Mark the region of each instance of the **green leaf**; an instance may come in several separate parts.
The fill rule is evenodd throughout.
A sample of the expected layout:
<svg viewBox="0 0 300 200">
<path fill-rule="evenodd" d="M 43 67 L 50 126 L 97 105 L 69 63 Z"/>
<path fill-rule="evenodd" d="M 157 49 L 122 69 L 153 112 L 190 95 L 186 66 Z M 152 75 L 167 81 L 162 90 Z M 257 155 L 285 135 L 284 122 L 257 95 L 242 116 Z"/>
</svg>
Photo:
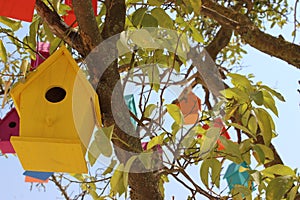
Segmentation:
<svg viewBox="0 0 300 200">
<path fill-rule="evenodd" d="M 290 189 L 293 183 L 289 177 L 278 177 L 271 180 L 271 181 L 268 185 L 266 191 L 266 200 L 281 200 L 286 192 Z"/>
<path fill-rule="evenodd" d="M 209 189 L 208 180 L 209 169 L 211 169 L 211 179 L 212 183 L 214 183 L 219 189 L 220 184 L 220 180 L 221 164 L 217 159 L 205 159 L 202 164 L 200 170 L 200 176 L 203 183 Z"/>
<path fill-rule="evenodd" d="M 271 124 L 268 113 L 264 110 L 261 108 L 255 108 L 254 110 L 261 132 L 262 135 L 264 140 L 265 145 L 269 146 L 271 142 L 272 136 L 272 129 Z"/>
<path fill-rule="evenodd" d="M 19 30 L 22 26 L 21 21 L 17 21 L 4 17 L 0 16 L 0 23 L 1 23 L 9 27 L 14 31 L 15 31 Z"/>
<path fill-rule="evenodd" d="M 126 189 L 128 185 L 128 177 L 131 167 L 133 163 L 138 157 L 136 156 L 132 156 L 126 163 L 124 170 L 123 177 L 123 182 Z"/>
<path fill-rule="evenodd" d="M 155 17 L 157 21 L 159 26 L 165 28 L 172 29 L 173 27 L 173 21 L 170 17 L 165 11 L 164 9 L 160 8 L 155 8 L 151 10 L 151 15 L 152 13 L 153 17 Z"/>
<path fill-rule="evenodd" d="M 151 86 L 154 90 L 154 91 L 158 92 L 160 88 L 160 83 L 159 70 L 157 65 L 156 64 L 152 64 L 148 66 L 147 67 L 147 73 L 149 78 L 149 82 L 151 85 Z"/>
<path fill-rule="evenodd" d="M 253 145 L 254 154 L 255 152 L 254 156 L 259 164 L 264 164 L 265 162 L 265 155 L 261 148 L 260 147 L 255 145 L 254 147 Z"/>
<path fill-rule="evenodd" d="M 144 152 L 138 155 L 139 160 L 140 160 L 146 169 L 151 169 L 152 165 L 152 159 L 153 151 L 149 151 L 151 152 Z"/>
<path fill-rule="evenodd" d="M 260 87 L 266 90 L 272 94 L 272 95 L 276 97 L 281 101 L 285 102 L 285 100 L 283 96 L 278 92 L 274 90 L 269 87 L 264 85 L 260 85 Z"/>
<path fill-rule="evenodd" d="M 149 118 L 147 117 L 151 117 L 150 116 L 155 108 L 156 108 L 156 105 L 154 104 L 150 104 L 146 106 L 148 107 L 145 108 L 144 114 L 144 117 Z"/>
<path fill-rule="evenodd" d="M 142 21 L 146 11 L 148 11 L 146 10 L 148 9 L 143 7 L 138 9 L 133 13 L 132 18 L 132 24 L 137 27 L 139 27 Z"/>
<path fill-rule="evenodd" d="M 252 98 L 257 105 L 263 105 L 264 101 L 264 99 L 262 91 L 258 91 L 252 94 L 251 95 Z"/>
<path fill-rule="evenodd" d="M 7 62 L 7 56 L 6 49 L 1 39 L 0 40 L 0 56 L 1 60 L 5 63 Z"/>
<path fill-rule="evenodd" d="M 115 171 L 113 175 L 110 180 L 110 184 L 111 190 L 115 195 L 119 193 L 121 196 L 126 190 L 126 189 L 124 185 L 123 176 L 124 164 L 120 164 Z"/>
<path fill-rule="evenodd" d="M 295 177 L 296 175 L 294 171 L 289 167 L 281 164 L 276 164 L 278 165 L 274 165 L 267 168 L 263 170 L 262 171 L 263 175 L 270 177 L 274 177 L 274 175 L 287 176 L 291 176 Z"/>
<path fill-rule="evenodd" d="M 271 148 L 266 146 L 267 145 L 259 144 L 254 145 L 258 147 L 264 152 L 265 157 L 269 160 L 271 161 L 274 160 L 274 154 Z"/>
<path fill-rule="evenodd" d="M 278 112 L 277 108 L 275 104 L 275 100 L 273 98 L 270 94 L 269 92 L 265 91 L 263 91 L 263 95 L 264 101 L 263 105 L 267 108 L 270 109 L 278 118 Z"/>
<path fill-rule="evenodd" d="M 242 153 L 239 147 L 239 144 L 225 138 L 225 137 L 221 137 L 219 138 L 221 142 L 224 146 L 224 150 L 221 151 L 223 151 L 226 158 L 236 163 L 241 163 L 243 161 L 241 153 Z"/>
<path fill-rule="evenodd" d="M 239 124 L 235 123 L 229 123 L 228 126 L 232 126 L 245 132 L 246 133 L 250 134 L 253 138 L 256 138 L 256 134 L 255 136 L 254 133 L 253 133 L 245 127 Z"/>
<path fill-rule="evenodd" d="M 165 2 L 162 0 L 149 0 L 147 1 L 150 6 L 159 6 L 163 4 Z"/>
<path fill-rule="evenodd" d="M 287 198 L 287 200 L 295 200 L 295 198 L 297 194 L 299 188 L 299 184 L 298 186 L 293 186 L 293 187 L 289 192 Z"/>
<path fill-rule="evenodd" d="M 197 30 L 194 26 L 190 26 L 191 34 L 193 38 L 196 42 L 203 43 L 204 41 L 203 37 L 199 30 Z M 195 0 L 198 1 L 200 0 Z"/>
<path fill-rule="evenodd" d="M 155 17 L 151 15 L 146 13 L 146 15 L 145 13 L 141 23 L 142 27 L 158 27 L 158 21 Z"/>
<path fill-rule="evenodd" d="M 214 127 L 212 127 L 208 129 L 206 135 L 202 136 L 203 140 L 200 148 L 199 157 L 201 157 L 203 158 L 208 155 L 213 148 L 214 148 L 216 143 L 219 138 L 220 134 L 220 128 Z"/>
<path fill-rule="evenodd" d="M 117 161 L 113 159 L 112 159 L 110 164 L 106 170 L 101 174 L 104 175 L 108 174 L 112 172 L 114 168 L 117 163 Z"/>
<path fill-rule="evenodd" d="M 234 184 L 234 187 L 231 193 L 235 196 L 235 199 L 239 199 L 240 198 L 244 200 L 252 200 L 252 196 L 251 191 L 250 189 L 242 185 L 240 185 L 236 184 L 235 186 Z"/>
<path fill-rule="evenodd" d="M 190 3 L 192 7 L 194 12 L 196 15 L 200 15 L 201 8 L 202 4 L 202 1 L 200 0 L 190 0 Z"/>
<path fill-rule="evenodd" d="M 231 81 L 234 86 L 239 87 L 245 87 L 243 88 L 250 90 L 250 92 L 253 88 L 249 79 L 246 77 L 242 75 L 234 73 L 229 73 L 227 74 L 230 78 L 231 76 Z"/>
<path fill-rule="evenodd" d="M 235 98 L 234 99 L 238 100 L 238 102 L 242 104 L 243 103 L 245 103 L 249 102 L 249 98 L 248 94 L 241 90 L 242 89 L 236 88 L 228 88 L 219 92 L 226 98 L 229 99 Z"/>
<path fill-rule="evenodd" d="M 135 30 L 130 36 L 130 38 L 133 43 L 139 47 L 144 48 L 151 48 L 155 49 L 159 48 L 159 46 L 154 40 L 150 33 L 145 29 L 138 29 L 140 30 Z M 150 65 L 153 66 L 154 66 L 154 64 Z"/>
<path fill-rule="evenodd" d="M 178 125 L 182 125 L 183 123 L 183 117 L 182 112 L 181 112 L 179 107 L 177 105 L 173 104 L 168 104 L 167 106 L 166 104 L 167 110 L 167 111 L 170 115 L 175 121 Z"/>
<path fill-rule="evenodd" d="M 253 135 L 256 135 L 258 126 L 257 123 L 256 118 L 253 116 L 251 116 L 248 122 L 248 128 Z"/>
<path fill-rule="evenodd" d="M 158 145 L 162 145 L 164 140 L 165 133 L 163 133 L 158 136 L 153 137 L 150 142 L 149 142 L 147 146 L 147 150 L 151 149 L 156 146 Z"/>
</svg>

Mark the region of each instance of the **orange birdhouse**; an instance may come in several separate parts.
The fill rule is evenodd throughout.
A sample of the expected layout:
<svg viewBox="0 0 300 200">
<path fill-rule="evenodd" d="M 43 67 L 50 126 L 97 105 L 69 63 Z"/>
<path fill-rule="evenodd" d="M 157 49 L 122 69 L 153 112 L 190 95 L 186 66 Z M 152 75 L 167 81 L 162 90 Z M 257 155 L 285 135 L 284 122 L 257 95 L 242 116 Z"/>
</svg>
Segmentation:
<svg viewBox="0 0 300 200">
<path fill-rule="evenodd" d="M 176 103 L 179 107 L 184 117 L 184 123 L 187 124 L 194 124 L 198 122 L 199 116 L 199 111 L 201 111 L 201 101 L 192 91 L 184 90 L 182 94 L 179 97 L 179 101 Z"/>
<path fill-rule="evenodd" d="M 85 158 L 86 148 L 88 145 L 96 123 L 101 124 L 100 111 L 97 94 L 89 83 L 68 51 L 65 47 L 62 47 L 42 63 L 35 71 L 28 75 L 26 81 L 16 84 L 10 92 L 16 106 L 20 119 L 20 137 L 11 137 L 11 141 L 16 152 L 24 169 L 29 171 L 50 172 L 87 173 L 87 168 Z"/>
</svg>

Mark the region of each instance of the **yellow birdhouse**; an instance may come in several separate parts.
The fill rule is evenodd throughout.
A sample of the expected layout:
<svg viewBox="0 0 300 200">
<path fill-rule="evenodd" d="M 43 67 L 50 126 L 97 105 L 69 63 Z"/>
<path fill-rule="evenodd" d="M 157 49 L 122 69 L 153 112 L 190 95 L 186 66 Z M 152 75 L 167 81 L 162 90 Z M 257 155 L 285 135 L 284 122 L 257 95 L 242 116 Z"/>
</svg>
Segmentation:
<svg viewBox="0 0 300 200">
<path fill-rule="evenodd" d="M 18 83 L 10 92 L 20 117 L 20 137 L 11 137 L 11 141 L 16 152 L 24 169 L 32 171 L 55 172 L 82 173 L 87 173 L 87 168 L 85 160 L 85 154 L 96 123 L 101 124 L 100 111 L 97 95 L 92 87 L 68 51 L 65 47 L 62 47 L 41 64 L 37 69 L 28 76 L 25 82 Z"/>
</svg>

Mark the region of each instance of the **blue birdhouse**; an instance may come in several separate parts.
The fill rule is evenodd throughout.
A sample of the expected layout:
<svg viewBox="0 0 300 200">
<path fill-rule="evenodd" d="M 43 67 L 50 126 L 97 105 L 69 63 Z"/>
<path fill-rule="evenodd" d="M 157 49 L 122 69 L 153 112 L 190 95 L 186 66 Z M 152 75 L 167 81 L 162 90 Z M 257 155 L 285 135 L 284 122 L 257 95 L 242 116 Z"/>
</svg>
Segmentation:
<svg viewBox="0 0 300 200">
<path fill-rule="evenodd" d="M 25 171 L 23 174 L 23 175 L 31 177 L 37 179 L 44 181 L 46 181 L 49 177 L 53 175 L 53 172 L 46 172 L 30 171 Z"/>
<path fill-rule="evenodd" d="M 129 94 L 131 95 L 126 95 L 124 96 L 125 102 L 129 110 L 136 116 L 137 116 L 137 113 L 135 105 L 134 96 L 133 94 Z M 136 121 L 131 117 L 130 119 L 133 125 L 136 125 Z"/>
<path fill-rule="evenodd" d="M 224 176 L 224 179 L 226 179 L 230 190 L 232 190 L 233 189 L 235 185 L 244 185 L 242 186 L 248 187 L 248 184 L 250 176 L 248 172 L 249 171 L 245 171 L 241 172 L 240 168 L 242 167 L 245 168 L 249 168 L 249 167 L 246 162 L 243 162 L 239 164 L 233 163 L 230 164 L 227 169 Z"/>
</svg>

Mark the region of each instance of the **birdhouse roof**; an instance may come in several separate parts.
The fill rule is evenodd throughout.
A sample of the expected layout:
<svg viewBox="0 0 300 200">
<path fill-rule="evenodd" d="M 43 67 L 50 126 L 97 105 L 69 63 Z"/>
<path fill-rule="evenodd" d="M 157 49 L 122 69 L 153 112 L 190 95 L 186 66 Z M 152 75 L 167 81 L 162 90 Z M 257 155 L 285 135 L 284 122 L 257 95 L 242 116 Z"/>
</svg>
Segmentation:
<svg viewBox="0 0 300 200">
<path fill-rule="evenodd" d="M 24 89 L 31 86 L 31 84 L 43 74 L 46 73 L 50 75 L 49 73 L 59 73 L 62 67 L 63 66 L 52 64 L 55 62 L 60 59 L 66 59 L 70 64 L 70 65 L 74 72 L 74 76 L 78 76 L 81 80 L 85 79 L 83 73 L 77 73 L 79 72 L 79 68 L 77 64 L 69 52 L 66 47 L 62 46 L 61 48 L 54 53 L 41 64 L 39 66 L 34 72 L 29 73 L 25 81 L 20 81 L 16 84 L 14 86 L 10 93 L 13 99 L 18 113 L 20 114 L 20 96 Z M 92 90 L 92 88 L 90 84 L 85 84 L 87 88 L 87 90 Z M 58 68 L 54 70 L 49 70 L 52 68 Z M 85 80 L 84 81 L 88 83 L 88 82 L 89 81 Z"/>
<path fill-rule="evenodd" d="M 7 120 L 12 120 L 9 118 L 15 118 L 15 120 L 18 120 L 18 116 L 17 112 L 15 108 L 12 108 L 5 116 L 3 119 L 0 119 L 0 125 L 6 121 Z"/>
</svg>

